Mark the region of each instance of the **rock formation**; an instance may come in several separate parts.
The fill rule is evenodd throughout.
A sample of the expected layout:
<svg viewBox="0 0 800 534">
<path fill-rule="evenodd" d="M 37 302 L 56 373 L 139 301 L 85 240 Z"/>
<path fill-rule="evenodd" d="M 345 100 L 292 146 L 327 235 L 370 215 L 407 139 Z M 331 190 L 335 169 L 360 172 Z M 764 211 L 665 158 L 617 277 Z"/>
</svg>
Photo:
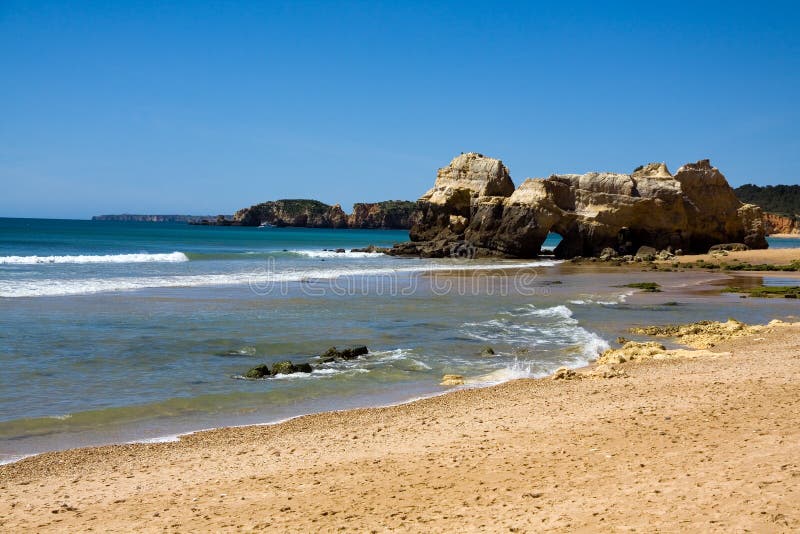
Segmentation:
<svg viewBox="0 0 800 534">
<path fill-rule="evenodd" d="M 412 225 L 412 217 L 416 208 L 416 202 L 394 200 L 374 203 L 357 203 L 353 205 L 353 212 L 348 217 L 348 228 L 373 229 L 409 229 Z"/>
<path fill-rule="evenodd" d="M 563 239 L 554 252 L 558 257 L 597 256 L 607 247 L 621 254 L 634 254 L 642 245 L 659 249 L 681 249 L 685 252 L 706 252 L 711 245 L 726 242 L 742 242 L 753 248 L 767 248 L 760 207 L 739 202 L 723 175 L 706 160 L 682 166 L 673 177 L 664 164 L 654 163 L 637 168 L 632 174 L 600 173 L 553 175 L 546 179 L 527 179 L 516 189 L 502 161 L 468 152 L 453 159 L 450 165 L 439 170 L 433 188 L 420 198 L 410 235 L 412 242 L 395 246 L 393 253 L 437 257 L 455 255 L 481 256 L 536 257 L 549 231 L 559 233 Z"/>
<path fill-rule="evenodd" d="M 339 204 L 331 206 L 315 200 L 299 199 L 285 199 L 262 203 L 237 211 L 234 215 L 234 220 L 245 226 L 257 226 L 263 223 L 276 226 L 293 226 L 317 228 L 347 228 L 347 217 Z"/>
<path fill-rule="evenodd" d="M 261 203 L 238 211 L 234 216 L 235 223 L 242 226 L 258 226 L 264 223 L 280 227 L 340 228 L 385 229 L 407 229 L 411 227 L 411 222 L 416 203 L 405 201 L 390 201 L 374 203 L 356 203 L 352 215 L 347 215 L 339 204 L 331 206 L 315 200 L 299 199 L 286 199 Z"/>
<path fill-rule="evenodd" d="M 778 234 L 787 234 L 800 235 L 800 218 L 784 216 L 765 212 L 764 217 L 767 235 Z"/>
</svg>

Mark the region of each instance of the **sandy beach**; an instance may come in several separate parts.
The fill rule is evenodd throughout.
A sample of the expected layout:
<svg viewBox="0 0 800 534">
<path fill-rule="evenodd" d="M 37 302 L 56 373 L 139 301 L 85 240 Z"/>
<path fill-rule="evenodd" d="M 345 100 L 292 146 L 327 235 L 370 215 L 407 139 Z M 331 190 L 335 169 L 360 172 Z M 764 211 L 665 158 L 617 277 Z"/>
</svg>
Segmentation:
<svg viewBox="0 0 800 534">
<path fill-rule="evenodd" d="M 719 253 L 709 254 L 682 255 L 670 260 L 659 261 L 659 263 L 673 263 L 677 261 L 681 263 L 693 263 L 701 260 L 705 262 L 714 264 L 740 262 L 754 264 L 758 264 L 787 265 L 794 261 L 800 260 L 800 250 L 793 248 L 777 248 L 773 249 L 757 249 L 742 251 L 728 251 L 723 254 Z"/>
<path fill-rule="evenodd" d="M 0 467 L 0 528 L 4 531 L 247 531 L 265 529 L 280 531 L 534 531 L 616 530 L 789 531 L 800 529 L 800 324 L 771 328 L 717 345 L 696 357 L 630 362 L 618 366 L 624 376 L 607 379 L 561 380 L 519 380 L 484 389 L 458 391 L 400 406 L 304 416 L 278 425 L 215 430 L 190 435 L 172 443 L 111 446 L 45 454 Z"/>
</svg>

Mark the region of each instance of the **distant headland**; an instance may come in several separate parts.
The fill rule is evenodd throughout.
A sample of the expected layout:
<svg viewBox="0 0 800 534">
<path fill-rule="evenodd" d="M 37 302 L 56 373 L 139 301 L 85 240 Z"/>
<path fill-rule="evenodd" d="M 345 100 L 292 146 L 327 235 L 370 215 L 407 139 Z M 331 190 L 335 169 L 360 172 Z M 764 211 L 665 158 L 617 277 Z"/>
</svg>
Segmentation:
<svg viewBox="0 0 800 534">
<path fill-rule="evenodd" d="M 354 203 L 352 213 L 346 214 L 340 204 L 330 205 L 311 199 L 281 199 L 261 203 L 239 210 L 233 215 L 200 216 L 192 215 L 156 215 L 134 214 L 101 215 L 92 217 L 92 221 L 153 222 L 174 222 L 212 226 L 264 226 L 320 228 L 381 229 L 410 229 L 417 202 L 398 200 L 393 200 L 371 203 Z"/>
<path fill-rule="evenodd" d="M 186 223 L 199 222 L 203 220 L 216 219 L 217 216 L 203 215 L 163 215 L 141 214 L 108 214 L 93 216 L 91 220 L 96 221 L 142 222 L 173 223 Z M 223 215 L 222 218 L 229 218 L 231 217 Z"/>
</svg>

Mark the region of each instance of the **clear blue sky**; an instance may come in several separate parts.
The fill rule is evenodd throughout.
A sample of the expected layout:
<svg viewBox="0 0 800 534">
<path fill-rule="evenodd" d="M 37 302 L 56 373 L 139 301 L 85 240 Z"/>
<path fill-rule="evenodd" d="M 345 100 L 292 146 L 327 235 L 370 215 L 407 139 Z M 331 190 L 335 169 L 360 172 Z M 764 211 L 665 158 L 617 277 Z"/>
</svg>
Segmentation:
<svg viewBox="0 0 800 534">
<path fill-rule="evenodd" d="M 684 162 L 710 157 L 733 183 L 797 183 L 800 178 L 800 9 L 795 2 L 713 2 L 575 2 L 571 4 L 524 2 L 45 2 L 0 0 L 0 216 L 86 217 L 103 212 L 224 214 L 259 201 L 288 197 L 315 198 L 349 208 L 352 202 L 417 197 L 432 185 L 436 170 L 462 151 L 477 151 L 505 160 L 516 184 L 531 176 L 598 170 L 629 172 L 640 163 L 665 160 L 673 171 Z"/>
</svg>

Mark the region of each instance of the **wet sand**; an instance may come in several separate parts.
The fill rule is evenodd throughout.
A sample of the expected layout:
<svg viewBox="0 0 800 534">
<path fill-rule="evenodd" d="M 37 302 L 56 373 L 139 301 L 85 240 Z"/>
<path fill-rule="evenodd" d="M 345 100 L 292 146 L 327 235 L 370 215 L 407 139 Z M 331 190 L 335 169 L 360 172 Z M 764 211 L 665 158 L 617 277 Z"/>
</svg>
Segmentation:
<svg viewBox="0 0 800 534">
<path fill-rule="evenodd" d="M 620 364 L 625 376 L 606 379 L 562 380 L 520 380 L 485 389 L 461 391 L 400 406 L 313 415 L 272 426 L 223 429 L 189 435 L 174 443 L 112 446 L 44 454 L 0 468 L 0 531 L 228 531 L 268 529 L 278 531 L 345 530 L 368 531 L 542 531 L 609 530 L 796 531 L 800 524 L 800 324 L 772 329 L 717 345 L 699 357 Z"/>
</svg>

